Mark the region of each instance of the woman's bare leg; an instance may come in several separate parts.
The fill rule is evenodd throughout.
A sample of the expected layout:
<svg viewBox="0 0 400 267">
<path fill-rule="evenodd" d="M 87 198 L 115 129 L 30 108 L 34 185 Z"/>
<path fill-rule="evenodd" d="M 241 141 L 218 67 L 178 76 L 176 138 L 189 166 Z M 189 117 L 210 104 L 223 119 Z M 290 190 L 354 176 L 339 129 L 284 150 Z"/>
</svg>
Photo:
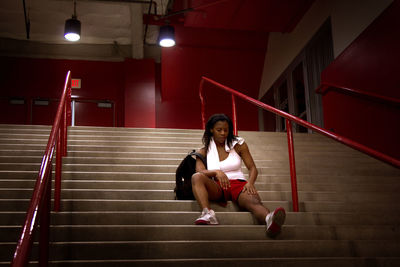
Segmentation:
<svg viewBox="0 0 400 267">
<path fill-rule="evenodd" d="M 216 182 L 205 175 L 201 173 L 195 173 L 192 177 L 192 190 L 197 201 L 201 208 L 202 209 L 206 208 L 210 209 L 209 199 L 210 200 L 219 200 L 222 196 L 222 190 L 221 188 Z"/>
<path fill-rule="evenodd" d="M 239 195 L 238 202 L 239 207 L 243 208 L 251 212 L 256 217 L 257 221 L 261 224 L 266 224 L 266 217 L 267 215 L 270 211 L 262 204 L 261 199 L 258 194 L 248 194 L 247 192 L 243 192 Z"/>
<path fill-rule="evenodd" d="M 254 215 L 260 224 L 267 224 L 266 232 L 268 236 L 272 237 L 276 237 L 281 231 L 282 226 L 284 223 L 286 215 L 284 209 L 280 207 L 280 208 L 275 209 L 275 211 L 271 213 L 266 207 L 264 207 L 258 194 L 253 195 L 243 192 L 239 195 L 238 202 L 239 206 L 248 210 Z"/>
</svg>

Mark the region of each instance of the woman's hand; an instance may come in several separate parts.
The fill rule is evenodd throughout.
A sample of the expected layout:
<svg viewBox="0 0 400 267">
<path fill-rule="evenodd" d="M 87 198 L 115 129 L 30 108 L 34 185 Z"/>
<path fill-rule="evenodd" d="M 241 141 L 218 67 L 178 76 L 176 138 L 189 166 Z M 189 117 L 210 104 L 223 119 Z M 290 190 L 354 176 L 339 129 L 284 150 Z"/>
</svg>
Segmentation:
<svg viewBox="0 0 400 267">
<path fill-rule="evenodd" d="M 252 195 L 257 194 L 257 191 L 253 184 L 252 184 L 248 182 L 243 188 L 242 192 L 247 192 L 247 193 Z"/>
<path fill-rule="evenodd" d="M 221 184 L 222 189 L 226 190 L 230 187 L 230 183 L 228 178 L 224 172 L 220 170 L 218 170 L 216 171 L 216 175 L 215 177 L 218 182 L 219 180 L 220 186 Z"/>
</svg>

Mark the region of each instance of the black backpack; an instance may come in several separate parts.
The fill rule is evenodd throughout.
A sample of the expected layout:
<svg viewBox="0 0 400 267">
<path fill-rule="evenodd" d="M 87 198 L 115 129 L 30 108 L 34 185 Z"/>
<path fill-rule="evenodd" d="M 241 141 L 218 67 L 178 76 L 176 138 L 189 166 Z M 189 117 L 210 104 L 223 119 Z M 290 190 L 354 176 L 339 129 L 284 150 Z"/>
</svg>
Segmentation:
<svg viewBox="0 0 400 267">
<path fill-rule="evenodd" d="M 199 157 L 203 162 L 206 167 L 207 165 L 204 156 L 200 154 L 194 150 L 188 154 L 182 161 L 179 165 L 176 170 L 176 186 L 174 190 L 176 195 L 176 199 L 181 200 L 194 200 L 195 198 L 192 191 L 191 177 L 196 171 L 196 157 Z"/>
</svg>

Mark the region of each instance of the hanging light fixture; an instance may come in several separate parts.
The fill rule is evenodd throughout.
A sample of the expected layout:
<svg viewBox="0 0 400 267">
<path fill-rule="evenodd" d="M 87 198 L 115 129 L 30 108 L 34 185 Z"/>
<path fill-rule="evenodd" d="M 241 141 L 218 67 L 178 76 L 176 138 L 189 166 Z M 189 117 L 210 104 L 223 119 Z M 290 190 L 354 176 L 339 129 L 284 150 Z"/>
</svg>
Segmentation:
<svg viewBox="0 0 400 267">
<path fill-rule="evenodd" d="M 77 18 L 76 13 L 76 0 L 74 0 L 74 14 L 73 14 L 71 19 L 66 20 L 65 25 L 64 37 L 69 41 L 76 41 L 80 40 L 81 27 L 81 23 L 80 22 Z"/>
<path fill-rule="evenodd" d="M 159 36 L 159 40 L 158 42 L 160 46 L 165 47 L 171 47 L 175 45 L 175 31 L 173 26 L 167 25 L 165 25 L 160 27 Z"/>
</svg>

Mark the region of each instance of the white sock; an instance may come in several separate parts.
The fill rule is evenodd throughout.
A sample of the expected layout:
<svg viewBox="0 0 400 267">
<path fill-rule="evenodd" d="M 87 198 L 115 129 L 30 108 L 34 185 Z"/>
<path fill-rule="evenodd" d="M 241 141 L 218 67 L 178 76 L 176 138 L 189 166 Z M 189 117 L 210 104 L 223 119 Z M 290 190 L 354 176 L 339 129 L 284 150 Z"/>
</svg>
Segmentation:
<svg viewBox="0 0 400 267">
<path fill-rule="evenodd" d="M 267 225 L 268 223 L 268 221 L 271 216 L 272 216 L 272 212 L 271 212 L 267 214 L 265 219 L 266 223 Z"/>
</svg>

